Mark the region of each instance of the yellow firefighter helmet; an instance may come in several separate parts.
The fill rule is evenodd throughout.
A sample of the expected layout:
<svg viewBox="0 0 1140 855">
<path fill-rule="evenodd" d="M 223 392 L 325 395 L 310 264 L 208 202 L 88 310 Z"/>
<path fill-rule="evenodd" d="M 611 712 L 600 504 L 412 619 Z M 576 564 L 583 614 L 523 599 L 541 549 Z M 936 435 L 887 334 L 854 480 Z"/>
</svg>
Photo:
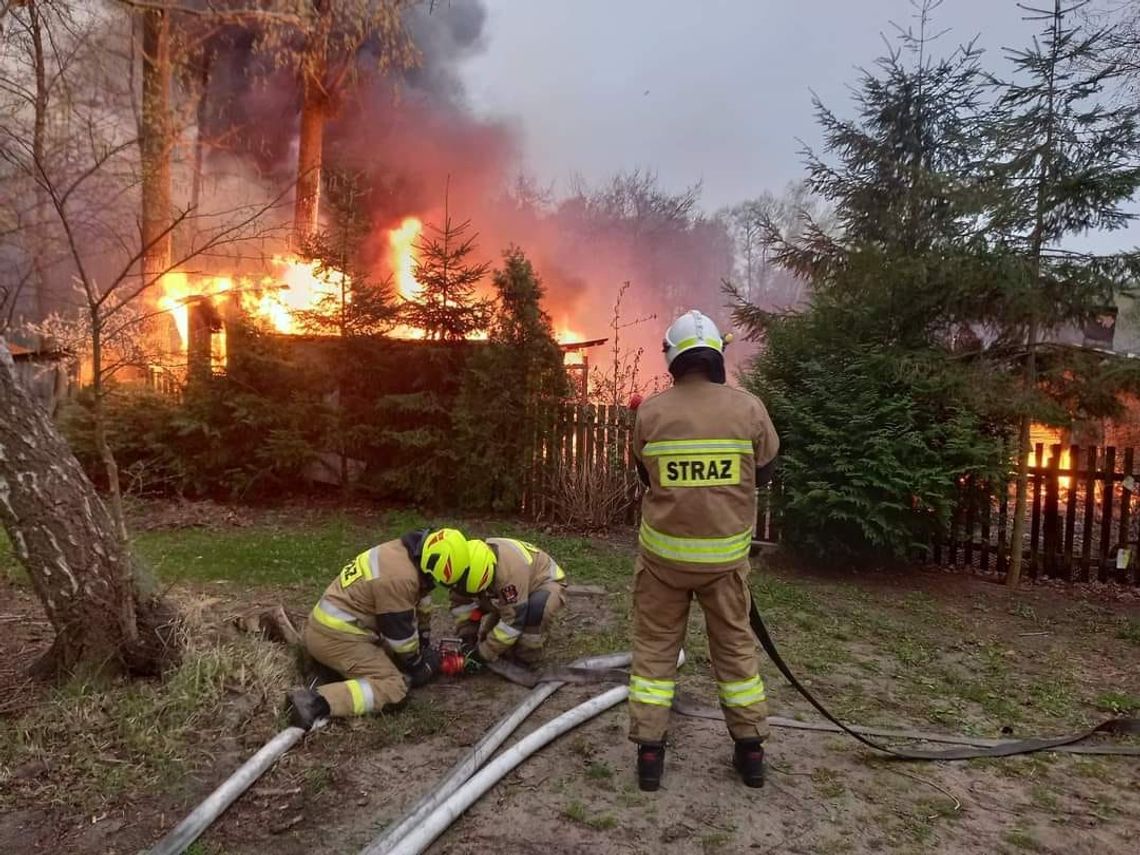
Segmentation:
<svg viewBox="0 0 1140 855">
<path fill-rule="evenodd" d="M 425 539 L 421 555 L 421 569 L 441 585 L 450 587 L 460 582 L 468 570 L 469 562 L 468 540 L 457 529 L 443 528 L 429 533 Z"/>
</svg>

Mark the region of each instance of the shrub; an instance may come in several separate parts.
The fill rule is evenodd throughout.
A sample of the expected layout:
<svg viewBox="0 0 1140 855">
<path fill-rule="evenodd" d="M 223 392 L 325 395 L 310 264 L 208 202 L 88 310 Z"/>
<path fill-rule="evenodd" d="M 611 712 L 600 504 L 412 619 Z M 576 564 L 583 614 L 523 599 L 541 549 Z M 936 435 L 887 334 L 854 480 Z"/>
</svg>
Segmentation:
<svg viewBox="0 0 1140 855">
<path fill-rule="evenodd" d="M 947 524 L 958 498 L 959 480 L 964 476 L 995 477 L 1004 465 L 1000 435 L 967 406 L 969 373 L 958 373 L 943 360 L 926 363 L 922 352 L 848 341 L 826 311 L 776 319 L 769 327 L 766 348 L 745 378 L 747 386 L 766 402 L 781 437 L 779 510 L 782 514 L 786 542 L 809 553 L 862 561 L 887 557 L 902 558 Z"/>
</svg>

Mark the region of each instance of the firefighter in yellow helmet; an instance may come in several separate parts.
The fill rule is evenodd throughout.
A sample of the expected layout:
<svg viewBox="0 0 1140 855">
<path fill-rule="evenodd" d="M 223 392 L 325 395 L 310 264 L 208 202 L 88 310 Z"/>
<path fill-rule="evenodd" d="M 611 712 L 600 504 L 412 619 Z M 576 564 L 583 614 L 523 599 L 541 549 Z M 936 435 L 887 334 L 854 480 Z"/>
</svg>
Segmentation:
<svg viewBox="0 0 1140 855">
<path fill-rule="evenodd" d="M 779 441 L 763 403 L 747 392 L 725 385 L 724 339 L 711 319 L 695 309 L 681 316 L 666 331 L 663 348 L 674 386 L 639 405 L 633 435 L 633 452 L 646 490 L 643 500 L 634 583 L 633 652 L 630 688 L 630 737 L 637 745 L 638 785 L 644 790 L 657 790 L 663 773 L 667 726 L 674 693 L 677 657 L 684 640 L 691 599 L 696 598 L 705 615 L 710 656 L 728 729 L 735 742 L 734 765 L 748 787 L 764 785 L 763 742 L 768 733 L 765 689 L 758 670 L 758 653 L 750 626 L 749 551 L 757 513 L 756 487 L 770 479 Z"/>
<path fill-rule="evenodd" d="M 544 644 L 544 636 L 551 619 L 564 605 L 565 573 L 553 558 L 532 544 L 509 538 L 489 538 L 469 541 L 470 569 L 468 577 L 486 582 L 477 594 L 468 589 L 453 586 L 450 594 L 451 612 L 456 621 L 456 631 L 469 658 L 478 663 L 492 661 L 508 654 L 523 664 L 534 665 L 540 658 Z"/>
<path fill-rule="evenodd" d="M 430 646 L 431 591 L 437 583 L 445 587 L 464 586 L 468 581 L 469 561 L 468 540 L 456 529 L 418 530 L 369 549 L 344 566 L 337 578 L 331 582 L 309 616 L 303 635 L 304 647 L 315 660 L 341 675 L 345 680 L 320 686 L 316 691 L 295 688 L 286 695 L 292 724 L 309 729 L 318 718 L 363 715 L 403 701 L 409 688 L 421 686 L 437 675 L 440 669 L 439 655 Z"/>
</svg>

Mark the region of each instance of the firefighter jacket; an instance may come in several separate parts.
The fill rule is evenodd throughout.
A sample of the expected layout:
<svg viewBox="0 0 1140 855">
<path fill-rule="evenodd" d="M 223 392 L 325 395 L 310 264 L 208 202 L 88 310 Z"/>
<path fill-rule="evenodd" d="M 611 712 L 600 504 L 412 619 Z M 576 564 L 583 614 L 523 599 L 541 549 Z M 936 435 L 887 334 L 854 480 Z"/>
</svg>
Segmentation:
<svg viewBox="0 0 1140 855">
<path fill-rule="evenodd" d="M 432 578 L 419 569 L 418 551 L 426 532 L 417 532 L 369 549 L 344 566 L 339 575 L 327 588 L 309 617 L 312 625 L 337 636 L 375 637 L 392 652 L 398 664 L 407 665 L 420 653 L 420 634 L 430 628 Z"/>
<path fill-rule="evenodd" d="M 697 372 L 680 377 L 673 387 L 646 400 L 638 409 L 633 435 L 633 454 L 648 483 L 642 502 L 639 540 L 642 551 L 657 561 L 682 568 L 726 569 L 747 559 L 757 515 L 756 470 L 775 459 L 780 442 L 762 401 L 745 391 L 711 381 Z"/>
<path fill-rule="evenodd" d="M 528 615 L 531 595 L 550 584 L 565 584 L 565 574 L 553 558 L 536 547 L 523 541 L 506 538 L 487 538 L 485 542 L 494 552 L 497 558 L 493 579 L 488 589 L 475 598 L 451 591 L 451 610 L 459 629 L 473 620 L 479 621 L 480 613 L 497 615 L 498 620 L 479 644 L 479 653 L 487 661 L 499 658 L 517 643 L 525 627 L 539 623 L 541 615 Z"/>
</svg>

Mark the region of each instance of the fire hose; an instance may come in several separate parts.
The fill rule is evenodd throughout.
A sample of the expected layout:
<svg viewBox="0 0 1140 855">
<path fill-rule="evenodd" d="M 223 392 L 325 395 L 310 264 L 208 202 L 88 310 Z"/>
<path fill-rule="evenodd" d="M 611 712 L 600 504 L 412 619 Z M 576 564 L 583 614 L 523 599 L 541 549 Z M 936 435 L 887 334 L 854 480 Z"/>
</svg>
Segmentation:
<svg viewBox="0 0 1140 855">
<path fill-rule="evenodd" d="M 413 828 L 420 825 L 444 802 L 473 776 L 516 728 L 547 698 L 563 686 L 565 681 L 553 680 L 530 683 L 533 689 L 516 708 L 508 713 L 456 762 L 441 782 L 430 788 L 418 802 L 406 811 L 403 817 L 391 825 L 363 851 L 363 855 L 380 855 L 387 852 Z M 582 671 L 619 668 L 630 663 L 632 657 L 627 653 L 581 659 L 575 662 L 571 668 Z"/>
</svg>

